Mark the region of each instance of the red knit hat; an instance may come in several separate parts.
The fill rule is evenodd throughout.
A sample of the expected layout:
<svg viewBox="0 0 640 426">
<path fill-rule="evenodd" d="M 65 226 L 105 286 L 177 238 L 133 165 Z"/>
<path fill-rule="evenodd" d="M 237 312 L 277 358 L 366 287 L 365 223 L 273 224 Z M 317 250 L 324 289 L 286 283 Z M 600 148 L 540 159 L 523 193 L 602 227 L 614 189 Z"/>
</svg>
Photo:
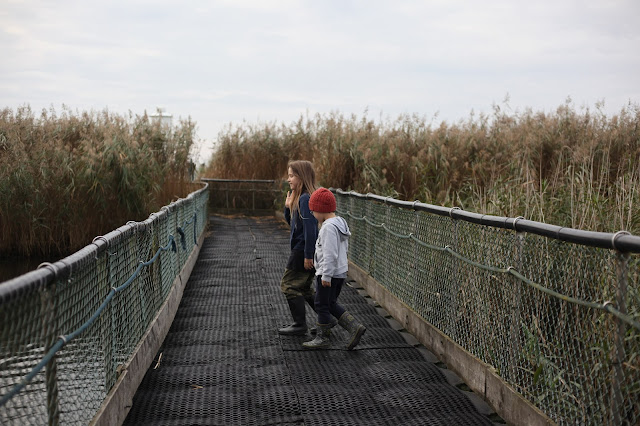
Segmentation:
<svg viewBox="0 0 640 426">
<path fill-rule="evenodd" d="M 309 209 L 316 212 L 323 213 L 331 213 L 336 211 L 336 200 L 332 192 L 325 188 L 322 187 L 313 192 L 310 198 L 309 203 Z"/>
</svg>

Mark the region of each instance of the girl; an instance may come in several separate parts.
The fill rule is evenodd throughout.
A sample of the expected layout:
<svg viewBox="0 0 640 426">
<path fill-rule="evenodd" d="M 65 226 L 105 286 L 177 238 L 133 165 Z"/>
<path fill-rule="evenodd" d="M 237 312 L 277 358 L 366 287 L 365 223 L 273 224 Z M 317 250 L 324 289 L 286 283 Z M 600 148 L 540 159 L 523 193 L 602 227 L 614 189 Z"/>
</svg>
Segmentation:
<svg viewBox="0 0 640 426">
<path fill-rule="evenodd" d="M 294 323 L 278 330 L 284 335 L 305 335 L 307 331 L 307 326 L 305 318 L 305 301 L 313 308 L 314 304 L 312 285 L 314 274 L 313 261 L 318 228 L 317 221 L 309 210 L 309 201 L 310 195 L 316 189 L 315 172 L 311 162 L 302 160 L 288 162 L 288 180 L 291 190 L 287 194 L 284 213 L 286 221 L 291 225 L 290 242 L 291 251 L 281 283 L 281 290 L 286 297 Z"/>
</svg>

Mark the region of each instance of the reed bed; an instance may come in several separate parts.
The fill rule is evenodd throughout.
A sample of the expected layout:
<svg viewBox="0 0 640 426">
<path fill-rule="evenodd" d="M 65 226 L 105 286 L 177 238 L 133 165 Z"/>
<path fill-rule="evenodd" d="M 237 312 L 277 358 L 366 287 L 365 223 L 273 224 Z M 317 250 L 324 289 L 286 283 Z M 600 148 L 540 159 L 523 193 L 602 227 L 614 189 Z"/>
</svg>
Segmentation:
<svg viewBox="0 0 640 426">
<path fill-rule="evenodd" d="M 89 244 L 95 236 L 105 234 L 131 220 L 139 221 L 169 202 L 186 195 L 191 188 L 188 173 L 191 164 L 190 155 L 194 140 L 195 124 L 189 118 L 170 129 L 155 122 L 146 115 L 118 115 L 108 111 L 75 113 L 65 107 L 59 114 L 54 109 L 44 110 L 37 116 L 28 105 L 14 110 L 7 108 L 0 111 L 0 256 L 7 257 L 27 256 L 50 257 L 67 255 Z"/>
<path fill-rule="evenodd" d="M 479 213 L 525 218 L 563 226 L 607 232 L 624 230 L 640 235 L 640 105 L 629 104 L 613 116 L 605 114 L 600 103 L 592 109 L 587 107 L 577 110 L 569 99 L 553 112 L 511 111 L 508 105 L 495 105 L 491 114 L 472 115 L 456 123 L 435 123 L 417 115 L 401 115 L 395 120 L 373 120 L 366 117 L 346 116 L 336 112 L 302 117 L 290 124 L 264 123 L 230 125 L 219 133 L 217 148 L 205 172 L 208 178 L 283 179 L 288 159 L 307 159 L 314 162 L 320 184 L 446 206 L 456 206 Z"/>
</svg>

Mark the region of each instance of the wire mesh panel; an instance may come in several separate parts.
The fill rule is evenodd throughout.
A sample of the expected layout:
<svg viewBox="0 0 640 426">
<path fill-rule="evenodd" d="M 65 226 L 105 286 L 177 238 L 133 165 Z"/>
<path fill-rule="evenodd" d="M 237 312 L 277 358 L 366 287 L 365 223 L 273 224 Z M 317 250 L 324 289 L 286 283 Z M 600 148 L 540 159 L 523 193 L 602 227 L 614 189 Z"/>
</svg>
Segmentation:
<svg viewBox="0 0 640 426">
<path fill-rule="evenodd" d="M 637 369 L 640 364 L 636 361 L 618 368 L 625 371 L 626 380 L 619 382 L 615 380 L 615 365 L 621 360 L 616 352 L 617 341 L 627 338 L 617 334 L 616 317 L 593 308 L 581 306 L 561 298 L 545 295 L 541 296 L 531 289 L 522 288 L 522 301 L 527 307 L 520 312 L 520 354 L 519 373 L 516 380 L 522 393 L 544 405 L 552 407 L 553 417 L 578 419 L 581 423 L 606 424 L 621 424 L 630 419 L 638 420 L 638 393 L 640 389 L 640 375 Z M 523 273 L 542 285 L 569 297 L 602 303 L 616 301 L 615 292 L 617 279 L 615 253 L 595 248 L 571 245 L 555 241 L 550 242 L 536 236 L 527 236 L 523 244 Z M 638 330 L 630 329 L 630 355 L 639 353 Z M 546 260 L 543 268 L 534 266 L 540 259 Z M 625 394 L 628 408 L 620 398 Z M 627 389 L 627 381 L 635 390 Z"/>
<path fill-rule="evenodd" d="M 423 318 L 471 353 L 494 368 L 504 380 L 558 424 L 633 425 L 640 423 L 640 260 L 638 255 L 604 248 L 603 240 L 583 241 L 583 245 L 559 240 L 553 236 L 513 231 L 494 219 L 495 227 L 479 223 L 483 217 L 469 215 L 469 221 L 454 219 L 453 208 L 447 213 L 435 207 L 435 213 L 415 209 L 415 204 L 399 202 L 400 207 L 388 204 L 381 196 L 374 201 L 360 194 L 344 192 L 337 190 L 338 212 L 346 218 L 353 232 L 349 258 Z M 614 249 L 617 235 L 606 235 Z M 540 234 L 551 234 L 546 227 Z M 516 219 L 509 219 L 515 228 Z"/>
<path fill-rule="evenodd" d="M 249 212 L 253 214 L 262 213 L 270 214 L 275 210 L 279 210 L 285 206 L 280 206 L 284 200 L 287 191 L 282 188 L 283 181 L 267 180 L 214 179 L 208 178 L 201 179 L 208 183 L 211 195 L 210 200 L 210 211 L 223 214 L 232 214 L 240 212 Z"/>
<path fill-rule="evenodd" d="M 97 237 L 91 245 L 54 264 L 45 264 L 37 270 L 0 284 L 0 424 L 88 424 L 119 377 L 122 367 L 128 360 L 169 293 L 173 282 L 187 260 L 207 222 L 208 189 L 205 187 L 153 214 L 144 222 L 131 222 L 108 235 Z"/>
</svg>

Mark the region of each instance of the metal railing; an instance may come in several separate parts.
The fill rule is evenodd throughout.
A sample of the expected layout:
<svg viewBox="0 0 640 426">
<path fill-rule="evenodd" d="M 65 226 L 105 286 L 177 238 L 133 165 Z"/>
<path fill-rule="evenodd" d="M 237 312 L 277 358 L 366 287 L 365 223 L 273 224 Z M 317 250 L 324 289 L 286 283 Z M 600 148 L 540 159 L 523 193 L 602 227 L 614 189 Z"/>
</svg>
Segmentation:
<svg viewBox="0 0 640 426">
<path fill-rule="evenodd" d="M 0 284 L 0 424 L 86 424 L 90 422 L 116 382 L 120 373 L 165 300 L 207 224 L 208 186 L 164 207 L 142 222 L 130 222 L 104 236 L 96 237 L 91 245 L 54 264 L 44 264 L 36 270 Z"/>
<path fill-rule="evenodd" d="M 517 218 L 489 216 L 415 202 L 400 201 L 375 195 L 333 190 L 336 194 L 339 214 L 346 218 L 352 231 L 349 258 L 422 318 L 476 357 L 494 368 L 502 379 L 558 424 L 603 425 L 637 425 L 640 421 L 640 259 L 640 237 L 621 232 L 612 234 L 575 230 Z"/>
<path fill-rule="evenodd" d="M 255 214 L 258 213 L 264 213 L 271 214 L 275 209 L 279 208 L 278 203 L 278 195 L 283 193 L 282 185 L 284 181 L 268 180 L 215 179 L 211 178 L 202 178 L 201 180 L 209 184 L 211 196 L 210 201 L 210 211 L 226 214 L 242 212 Z M 283 201 L 285 197 L 280 197 Z"/>
</svg>

